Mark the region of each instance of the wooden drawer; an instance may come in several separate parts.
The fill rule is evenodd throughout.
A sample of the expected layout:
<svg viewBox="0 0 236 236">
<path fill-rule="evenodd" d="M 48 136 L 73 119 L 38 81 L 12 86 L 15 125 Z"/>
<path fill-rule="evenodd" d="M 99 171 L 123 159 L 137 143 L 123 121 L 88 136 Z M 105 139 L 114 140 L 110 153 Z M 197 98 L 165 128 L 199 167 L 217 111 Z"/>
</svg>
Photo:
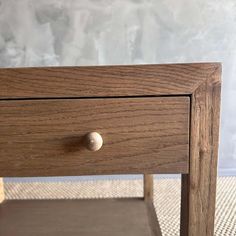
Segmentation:
<svg viewBox="0 0 236 236">
<path fill-rule="evenodd" d="M 70 99 L 12 100 L 0 101 L 0 176 L 45 176 L 78 175 L 134 173 L 188 173 L 189 145 L 189 96 L 166 97 L 107 98 L 87 99 Z M 84 147 L 84 136 L 93 130 L 100 133 L 104 142 L 102 147 L 99 151 L 91 152 Z"/>
</svg>

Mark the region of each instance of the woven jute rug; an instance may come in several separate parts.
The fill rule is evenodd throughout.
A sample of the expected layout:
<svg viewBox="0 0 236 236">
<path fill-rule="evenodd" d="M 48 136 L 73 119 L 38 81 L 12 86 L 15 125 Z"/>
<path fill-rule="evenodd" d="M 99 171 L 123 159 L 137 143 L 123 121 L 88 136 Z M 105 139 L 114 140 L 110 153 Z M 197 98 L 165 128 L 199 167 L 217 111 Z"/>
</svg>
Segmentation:
<svg viewBox="0 0 236 236">
<path fill-rule="evenodd" d="M 143 194 L 143 182 L 140 180 L 110 180 L 88 181 L 54 182 L 7 182 L 5 185 L 5 193 L 7 199 L 59 199 L 98 198 L 141 197 Z M 168 236 L 174 236 L 179 235 L 180 219 L 180 179 L 155 179 L 154 184 L 154 202 L 158 218 L 162 229 L 163 235 Z M 217 202 L 215 228 L 215 235 L 220 236 L 236 236 L 236 177 L 219 177 L 217 185 Z"/>
</svg>

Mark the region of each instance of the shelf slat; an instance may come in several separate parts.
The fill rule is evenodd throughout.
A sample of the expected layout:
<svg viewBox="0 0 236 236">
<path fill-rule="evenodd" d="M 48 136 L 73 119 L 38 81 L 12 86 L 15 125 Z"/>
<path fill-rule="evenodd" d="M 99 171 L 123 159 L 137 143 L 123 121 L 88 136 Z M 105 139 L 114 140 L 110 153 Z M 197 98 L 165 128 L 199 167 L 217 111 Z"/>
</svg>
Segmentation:
<svg viewBox="0 0 236 236">
<path fill-rule="evenodd" d="M 131 199 L 111 199 L 79 200 L 7 200 L 0 204 L 0 235 L 9 236 L 15 235 L 20 236 L 49 236 L 70 236 L 74 235 L 95 236 L 122 236 L 126 235 L 133 236 L 161 236 L 159 225 L 156 218 L 154 207 L 151 203 L 138 198 L 133 198 Z"/>
</svg>

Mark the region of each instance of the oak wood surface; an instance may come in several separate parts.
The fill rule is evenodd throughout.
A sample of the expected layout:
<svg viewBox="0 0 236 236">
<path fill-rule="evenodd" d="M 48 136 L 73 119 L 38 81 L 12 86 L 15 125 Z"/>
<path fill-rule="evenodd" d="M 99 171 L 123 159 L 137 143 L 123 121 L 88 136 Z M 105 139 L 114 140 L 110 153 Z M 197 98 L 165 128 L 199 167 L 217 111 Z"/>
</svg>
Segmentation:
<svg viewBox="0 0 236 236">
<path fill-rule="evenodd" d="M 150 186 L 150 179 L 148 174 L 159 173 L 182 173 L 181 226 L 181 236 L 212 236 L 214 231 L 214 220 L 219 121 L 220 93 L 220 81 L 221 67 L 220 63 L 195 63 L 191 64 L 153 65 L 117 66 L 33 68 L 0 69 L 0 129 L 2 136 L 0 136 L 0 176 L 74 175 L 89 174 L 145 173 L 147 185 Z M 96 158 L 81 148 L 81 138 L 89 127 L 93 131 L 101 131 L 106 145 L 96 153 Z M 190 134 L 188 143 L 188 130 L 189 101 L 181 103 L 179 99 L 188 99 L 184 96 L 189 96 L 191 100 Z M 126 103 L 130 96 L 141 97 L 150 96 L 150 101 L 150 105 L 145 98 Z M 67 98 L 94 98 L 100 97 L 99 103 L 89 99 L 78 101 Z M 5 99 L 26 99 L 30 101 L 2 101 Z M 90 109 L 83 105 L 80 111 L 83 102 L 90 104 Z M 147 187 L 146 194 L 150 196 L 151 189 Z M 187 150 L 190 143 L 190 152 L 186 155 Z M 151 97 L 166 95 L 162 98 Z M 61 98 L 57 100 L 50 100 L 50 98 Z M 114 100 L 108 98 L 113 96 Z"/>
<path fill-rule="evenodd" d="M 74 67 L 52 67 L 30 68 L 6 68 L 0 69 L 0 99 L 7 98 L 26 98 L 65 97 L 97 97 L 120 96 L 135 96 L 158 95 L 163 95 L 192 94 L 195 90 L 219 65 L 219 63 L 193 63 L 191 64 L 147 65 L 113 66 Z"/>
<path fill-rule="evenodd" d="M 54 176 L 99 174 L 144 173 L 188 173 L 189 135 L 189 97 L 157 97 L 155 98 L 134 98 L 104 99 L 79 99 L 19 101 L 0 101 L 0 176 Z M 83 138 L 90 131 L 95 131 L 101 134 L 104 142 L 102 147 L 99 151 L 93 152 L 87 150 L 84 145 Z"/>
<path fill-rule="evenodd" d="M 143 180 L 144 184 L 143 182 L 144 190 L 144 200 L 147 201 L 153 201 L 153 190 L 154 186 L 153 179 L 153 175 L 148 174 L 144 174 L 143 178 L 144 178 Z"/>
<path fill-rule="evenodd" d="M 183 194 L 182 209 L 182 232 L 181 236 L 214 236 L 215 199 L 216 195 L 216 185 L 218 150 L 219 122 L 220 104 L 220 90 L 221 86 L 220 82 L 221 72 L 221 66 L 218 66 L 214 72 L 196 89 L 191 98 L 191 112 L 190 153 L 190 174 L 182 176 L 183 189 L 182 194 Z"/>
<path fill-rule="evenodd" d="M 100 199 L 96 200 L 9 200 L 0 205 L 0 235 L 9 236 L 17 235 L 18 236 L 49 236 L 73 236 L 77 235 L 90 236 L 122 236 L 126 235 L 135 236 L 161 236 L 160 230 L 154 210 L 153 205 L 147 204 L 141 199 Z"/>
<path fill-rule="evenodd" d="M 3 178 L 0 178 L 0 203 L 2 203 L 5 197 L 4 195 L 4 191 Z"/>
</svg>

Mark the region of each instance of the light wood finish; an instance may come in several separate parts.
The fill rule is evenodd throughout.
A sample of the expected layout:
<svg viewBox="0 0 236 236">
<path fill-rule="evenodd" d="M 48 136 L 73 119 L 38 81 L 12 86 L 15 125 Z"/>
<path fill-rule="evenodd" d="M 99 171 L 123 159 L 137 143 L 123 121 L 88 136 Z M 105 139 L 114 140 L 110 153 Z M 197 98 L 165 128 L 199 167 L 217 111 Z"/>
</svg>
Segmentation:
<svg viewBox="0 0 236 236">
<path fill-rule="evenodd" d="M 4 177 L 15 176 L 54 176 L 99 174 L 144 173 L 188 173 L 189 136 L 189 97 L 156 97 L 154 98 L 130 98 L 108 99 L 72 99 L 24 101 L 0 101 L 0 175 Z M 103 147 L 97 152 L 88 151 L 83 144 L 84 136 L 91 131 L 98 131 L 104 139 Z"/>
<path fill-rule="evenodd" d="M 103 140 L 101 135 L 99 133 L 95 132 L 92 132 L 88 133 L 85 137 L 85 146 L 88 150 L 93 151 L 97 151 L 101 148 L 103 144 Z"/>
<path fill-rule="evenodd" d="M 217 164 L 219 125 L 220 101 L 220 87 L 221 67 L 219 66 L 194 92 L 191 99 L 191 124 L 190 147 L 190 174 L 182 176 L 183 180 L 183 194 L 182 209 L 182 232 L 181 236 L 214 236 L 214 222 L 216 187 Z"/>
<path fill-rule="evenodd" d="M 195 63 L 191 64 L 154 65 L 111 66 L 79 67 L 57 67 L 35 68 L 20 68 L 0 69 L 0 98 L 22 98 L 77 97 L 97 97 L 130 96 L 163 95 L 192 94 L 196 89 L 219 65 L 219 63 Z"/>
<path fill-rule="evenodd" d="M 4 179 L 0 178 L 0 203 L 2 203 L 3 202 L 5 197 L 4 194 L 4 189 L 3 180 Z"/>
<path fill-rule="evenodd" d="M 147 201 L 152 201 L 153 199 L 153 189 L 154 185 L 153 180 L 153 175 L 147 174 L 146 174 L 143 176 L 144 180 L 144 185 L 143 183 L 144 189 L 144 200 Z"/>
<path fill-rule="evenodd" d="M 220 95 L 220 83 L 221 67 L 220 63 L 197 63 L 192 64 L 154 65 L 120 66 L 74 67 L 0 69 L 0 176 L 32 176 L 67 175 L 141 173 L 146 175 L 144 182 L 144 204 L 151 204 L 151 174 L 158 173 L 182 173 L 181 226 L 181 236 L 213 236 L 217 165 Z M 85 134 L 92 131 L 99 132 L 104 140 L 104 144 L 98 152 L 93 153 L 86 150 L 81 145 Z M 190 115 L 190 125 L 188 121 Z M 14 212 L 14 206 L 11 211 Z"/>
<path fill-rule="evenodd" d="M 161 234 L 157 221 L 153 206 L 145 203 L 142 199 L 123 199 L 117 200 L 108 199 L 104 200 L 21 200 L 6 201 L 0 205 L 0 235 L 9 236 L 17 235 L 18 236 L 30 236 L 34 235 L 47 236 L 73 236 L 77 235 L 86 236 L 122 236 L 126 235 L 141 236 L 160 236 Z"/>
</svg>

